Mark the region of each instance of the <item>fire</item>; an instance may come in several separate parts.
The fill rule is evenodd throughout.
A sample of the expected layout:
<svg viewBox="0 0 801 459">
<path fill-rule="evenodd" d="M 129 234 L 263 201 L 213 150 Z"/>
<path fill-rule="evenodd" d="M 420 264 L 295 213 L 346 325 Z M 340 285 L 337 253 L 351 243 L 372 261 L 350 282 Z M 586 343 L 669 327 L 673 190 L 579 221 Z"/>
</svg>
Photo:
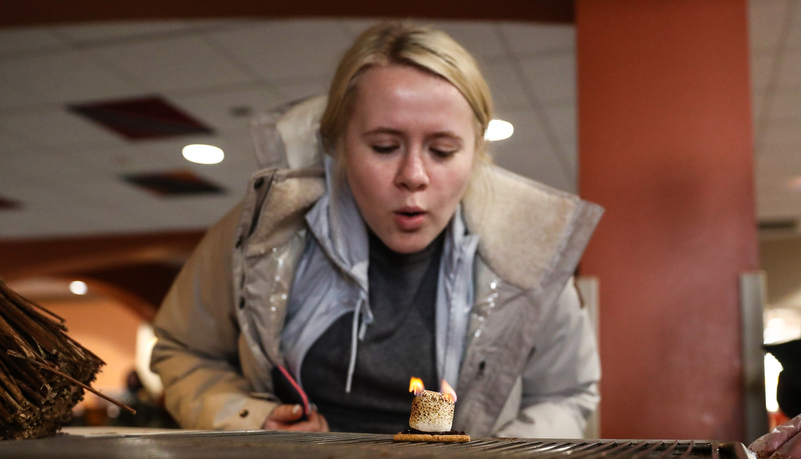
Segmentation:
<svg viewBox="0 0 801 459">
<path fill-rule="evenodd" d="M 443 379 L 441 383 L 441 391 L 445 397 L 450 398 L 452 402 L 456 402 L 457 398 L 456 394 L 453 388 L 448 384 L 446 380 Z"/>
<path fill-rule="evenodd" d="M 414 393 L 415 396 L 420 396 L 425 390 L 423 382 L 420 378 L 415 377 L 411 377 L 409 387 L 409 392 Z M 456 403 L 457 397 L 455 391 L 447 382 L 443 379 L 441 383 L 441 392 L 445 398 L 452 402 Z"/>
<path fill-rule="evenodd" d="M 410 380 L 409 391 L 413 393 L 416 397 L 422 394 L 424 390 L 424 386 L 422 381 L 420 378 L 412 377 Z"/>
</svg>

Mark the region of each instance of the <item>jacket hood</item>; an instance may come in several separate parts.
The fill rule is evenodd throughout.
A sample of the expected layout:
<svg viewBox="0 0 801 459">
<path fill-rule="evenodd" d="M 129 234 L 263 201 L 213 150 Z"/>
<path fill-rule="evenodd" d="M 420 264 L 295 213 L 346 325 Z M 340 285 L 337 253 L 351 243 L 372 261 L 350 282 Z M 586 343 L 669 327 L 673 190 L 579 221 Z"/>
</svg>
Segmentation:
<svg viewBox="0 0 801 459">
<path fill-rule="evenodd" d="M 545 285 L 554 271 L 572 271 L 578 263 L 580 256 L 603 212 L 602 207 L 580 200 L 577 196 L 547 186 L 492 165 L 482 164 L 477 166 L 462 202 L 464 217 L 469 232 L 480 236 L 479 253 L 491 269 L 514 285 L 526 289 Z M 322 164 L 328 156 L 323 151 L 318 132 L 319 119 L 327 101 L 324 95 L 289 104 L 256 119 L 252 127 L 260 164 L 265 167 L 275 166 L 296 170 L 314 170 L 322 177 Z M 321 183 L 316 185 L 304 184 L 301 188 L 301 200 L 307 207 L 325 193 L 325 187 Z M 298 213 L 277 209 L 283 218 Z M 519 240 L 532 241 L 527 245 L 512 243 Z"/>
<path fill-rule="evenodd" d="M 479 253 L 494 272 L 514 285 L 526 289 L 543 286 L 550 278 L 554 270 L 570 271 L 574 269 L 603 211 L 600 206 L 580 200 L 577 196 L 547 186 L 492 165 L 481 165 L 474 174 L 462 202 L 467 226 L 470 231 L 480 236 Z M 527 244 L 511 243 L 522 240 L 531 242 Z"/>
</svg>

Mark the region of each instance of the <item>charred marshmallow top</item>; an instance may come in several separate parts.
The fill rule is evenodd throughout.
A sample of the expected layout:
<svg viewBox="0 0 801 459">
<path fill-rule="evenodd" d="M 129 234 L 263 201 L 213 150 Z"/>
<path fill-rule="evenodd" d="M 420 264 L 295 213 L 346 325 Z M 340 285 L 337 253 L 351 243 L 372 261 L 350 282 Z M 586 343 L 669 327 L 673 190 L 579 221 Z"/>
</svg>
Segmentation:
<svg viewBox="0 0 801 459">
<path fill-rule="evenodd" d="M 410 428 L 426 432 L 445 432 L 450 431 L 452 427 L 455 403 L 450 395 L 432 391 L 425 390 L 419 395 L 414 397 L 412 403 L 411 414 L 409 422 Z"/>
</svg>

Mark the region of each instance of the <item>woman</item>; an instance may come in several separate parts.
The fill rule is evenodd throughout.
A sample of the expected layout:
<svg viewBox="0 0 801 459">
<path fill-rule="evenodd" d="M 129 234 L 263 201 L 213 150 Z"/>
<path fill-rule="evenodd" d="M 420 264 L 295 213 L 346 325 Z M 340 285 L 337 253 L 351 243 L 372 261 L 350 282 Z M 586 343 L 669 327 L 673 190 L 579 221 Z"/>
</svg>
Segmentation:
<svg viewBox="0 0 801 459">
<path fill-rule="evenodd" d="M 210 230 L 175 282 L 155 321 L 158 338 L 151 367 L 163 377 L 166 406 L 184 427 L 210 429 L 344 430 L 394 433 L 406 427 L 410 408 L 409 377 L 417 376 L 435 390 L 444 379 L 458 392 L 454 429 L 476 436 L 581 437 L 586 418 L 598 403 L 599 364 L 595 339 L 570 277 L 601 212 L 599 207 L 489 165 L 483 136 L 492 114 L 489 90 L 472 57 L 444 33 L 397 24 L 382 24 L 365 31 L 343 57 L 332 83 L 319 129 L 326 155 L 300 154 L 311 160 L 298 167 L 270 169 L 255 174 L 243 203 Z M 281 402 L 276 394 L 289 375 L 318 408 L 307 413 L 297 404 Z"/>
</svg>

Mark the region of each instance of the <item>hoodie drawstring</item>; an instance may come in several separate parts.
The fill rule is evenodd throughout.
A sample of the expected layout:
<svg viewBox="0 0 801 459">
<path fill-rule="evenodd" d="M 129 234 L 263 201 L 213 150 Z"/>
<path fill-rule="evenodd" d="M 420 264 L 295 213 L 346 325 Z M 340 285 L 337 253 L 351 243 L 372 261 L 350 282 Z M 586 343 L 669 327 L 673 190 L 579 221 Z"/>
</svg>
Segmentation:
<svg viewBox="0 0 801 459">
<path fill-rule="evenodd" d="M 363 340 L 366 332 L 366 322 L 361 321 L 361 312 L 364 299 L 360 298 L 357 303 L 354 313 L 352 329 L 351 348 L 351 352 L 346 381 L 345 390 L 346 393 L 350 393 L 351 389 L 353 376 L 355 372 L 355 368 L 357 353 L 358 341 Z"/>
</svg>

